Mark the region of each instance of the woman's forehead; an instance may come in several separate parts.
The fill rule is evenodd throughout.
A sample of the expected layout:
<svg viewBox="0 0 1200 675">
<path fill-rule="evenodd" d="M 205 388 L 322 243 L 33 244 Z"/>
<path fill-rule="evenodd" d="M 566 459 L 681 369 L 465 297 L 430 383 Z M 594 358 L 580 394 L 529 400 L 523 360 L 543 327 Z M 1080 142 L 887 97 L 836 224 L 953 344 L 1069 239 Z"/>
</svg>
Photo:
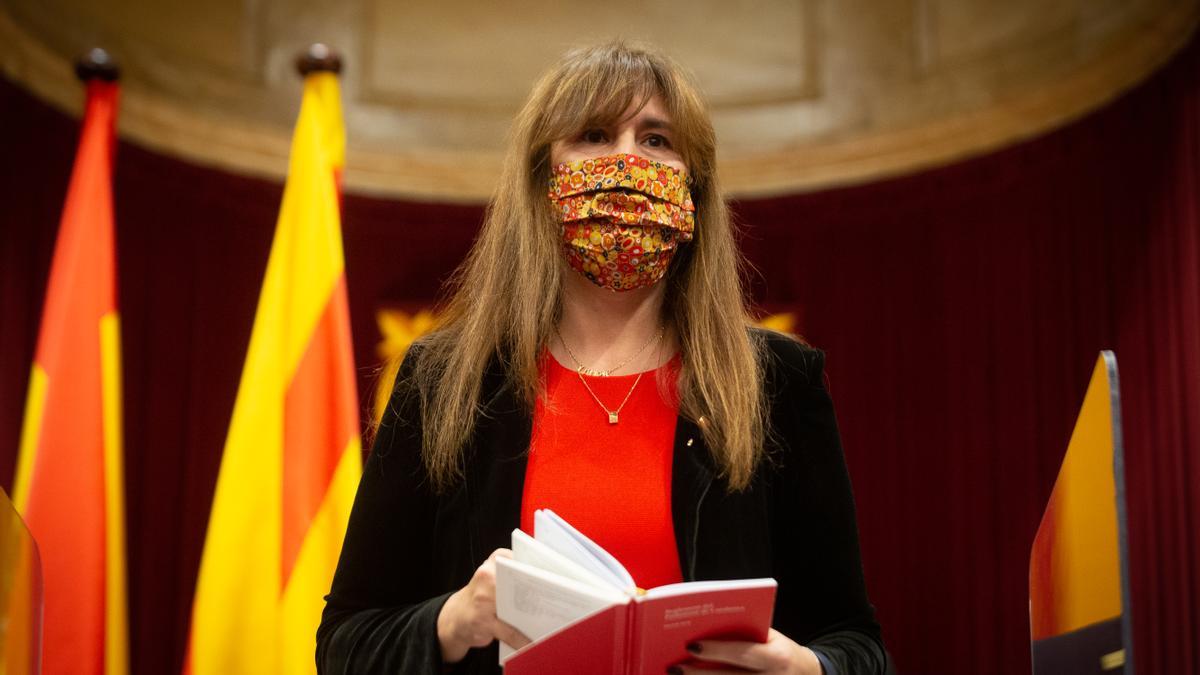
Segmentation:
<svg viewBox="0 0 1200 675">
<path fill-rule="evenodd" d="M 647 98 L 631 101 L 621 113 L 608 119 L 590 119 L 587 123 L 617 126 L 634 125 L 649 128 L 655 128 L 669 130 L 673 127 L 673 119 L 659 94 L 653 94 Z"/>
<path fill-rule="evenodd" d="M 639 122 L 644 125 L 668 127 L 672 126 L 672 117 L 664 104 L 660 95 L 654 94 L 640 106 L 631 105 L 626 112 L 626 119 Z"/>
</svg>

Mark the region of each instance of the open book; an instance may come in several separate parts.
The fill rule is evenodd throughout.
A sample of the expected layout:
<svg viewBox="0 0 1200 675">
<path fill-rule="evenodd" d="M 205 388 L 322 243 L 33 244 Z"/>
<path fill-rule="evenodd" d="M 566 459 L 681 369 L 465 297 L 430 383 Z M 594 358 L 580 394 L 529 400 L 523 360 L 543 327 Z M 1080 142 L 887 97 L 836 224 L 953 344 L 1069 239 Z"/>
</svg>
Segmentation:
<svg viewBox="0 0 1200 675">
<path fill-rule="evenodd" d="M 496 615 L 534 641 L 516 652 L 501 642 L 499 656 L 507 675 L 553 672 L 614 675 L 664 671 L 668 666 L 688 660 L 686 644 L 697 639 L 722 638 L 765 642 L 771 623 L 776 585 L 774 578 L 677 583 L 646 590 L 639 589 L 628 571 L 611 555 L 550 510 L 535 511 L 533 538 L 519 529 L 512 532 L 513 558 L 496 559 Z"/>
</svg>

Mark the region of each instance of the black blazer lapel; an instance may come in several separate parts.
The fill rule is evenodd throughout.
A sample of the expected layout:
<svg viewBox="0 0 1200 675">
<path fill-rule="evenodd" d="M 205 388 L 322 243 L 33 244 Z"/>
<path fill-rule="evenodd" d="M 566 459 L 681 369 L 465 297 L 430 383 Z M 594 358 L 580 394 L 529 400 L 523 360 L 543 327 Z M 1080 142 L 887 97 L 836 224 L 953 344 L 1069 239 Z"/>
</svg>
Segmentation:
<svg viewBox="0 0 1200 675">
<path fill-rule="evenodd" d="M 477 567 L 496 548 L 511 548 L 511 531 L 519 526 L 528 450 L 531 436 L 531 413 L 517 396 L 499 368 L 491 368 L 484 378 L 482 388 L 483 410 L 477 421 L 471 445 L 465 454 L 465 476 L 469 508 L 471 555 Z"/>
<path fill-rule="evenodd" d="M 705 497 L 711 488 L 715 473 L 709 452 L 704 443 L 702 433 L 696 424 L 680 415 L 678 419 L 674 443 L 671 493 L 672 515 L 680 566 L 684 581 L 695 581 L 700 511 Z"/>
</svg>

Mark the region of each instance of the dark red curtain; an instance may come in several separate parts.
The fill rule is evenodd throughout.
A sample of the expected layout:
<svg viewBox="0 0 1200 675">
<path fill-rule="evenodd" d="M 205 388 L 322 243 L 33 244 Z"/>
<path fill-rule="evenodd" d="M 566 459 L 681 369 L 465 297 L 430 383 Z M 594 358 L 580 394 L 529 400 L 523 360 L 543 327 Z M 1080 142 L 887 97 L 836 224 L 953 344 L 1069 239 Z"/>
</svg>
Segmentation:
<svg viewBox="0 0 1200 675">
<path fill-rule="evenodd" d="M 1200 673 L 1200 550 L 1200 294 L 1200 47 L 1194 42 L 1167 67 L 1122 98 L 1068 127 L 991 155 L 913 176 L 845 189 L 737 203 L 756 302 L 767 309 L 796 311 L 805 337 L 829 353 L 828 367 L 856 490 L 868 583 L 901 673 L 1019 673 L 1028 671 L 1027 566 L 1030 545 L 1099 349 L 1114 348 L 1121 371 L 1128 477 L 1136 651 L 1140 673 Z M 188 165 L 124 142 L 119 150 L 116 183 L 121 311 L 123 322 L 132 659 L 134 673 L 176 673 L 183 658 L 190 604 L 208 510 L 281 192 L 279 185 Z M 77 134 L 77 124 L 0 79 L 0 145 L 4 150 L 0 196 L 0 484 L 9 485 L 48 266 Z M 352 318 L 364 400 L 377 363 L 375 309 L 392 304 L 426 306 L 471 243 L 482 208 L 379 200 L 348 195 L 344 223 Z"/>
</svg>

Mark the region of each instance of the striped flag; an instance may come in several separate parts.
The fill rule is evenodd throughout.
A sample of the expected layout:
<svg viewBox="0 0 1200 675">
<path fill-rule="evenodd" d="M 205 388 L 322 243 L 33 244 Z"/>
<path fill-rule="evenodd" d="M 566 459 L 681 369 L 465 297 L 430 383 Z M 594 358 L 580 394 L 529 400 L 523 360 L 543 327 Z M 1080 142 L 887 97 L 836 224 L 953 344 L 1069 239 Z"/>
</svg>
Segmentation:
<svg viewBox="0 0 1200 675">
<path fill-rule="evenodd" d="M 128 671 L 119 323 L 116 298 L 112 171 L 115 121 L 119 89 L 116 82 L 94 79 L 88 82 L 83 127 L 54 251 L 22 429 L 13 500 L 40 548 L 45 579 L 44 673 L 89 673 L 122 674 Z"/>
<path fill-rule="evenodd" d="M 195 595 L 185 671 L 193 675 L 251 673 L 310 673 L 315 671 L 315 637 L 325 594 L 329 589 L 361 470 L 360 420 L 353 363 L 339 211 L 339 177 L 344 158 L 344 139 L 337 76 L 329 71 L 306 75 L 300 113 L 294 134 L 287 181 L 217 483 Z"/>
</svg>

